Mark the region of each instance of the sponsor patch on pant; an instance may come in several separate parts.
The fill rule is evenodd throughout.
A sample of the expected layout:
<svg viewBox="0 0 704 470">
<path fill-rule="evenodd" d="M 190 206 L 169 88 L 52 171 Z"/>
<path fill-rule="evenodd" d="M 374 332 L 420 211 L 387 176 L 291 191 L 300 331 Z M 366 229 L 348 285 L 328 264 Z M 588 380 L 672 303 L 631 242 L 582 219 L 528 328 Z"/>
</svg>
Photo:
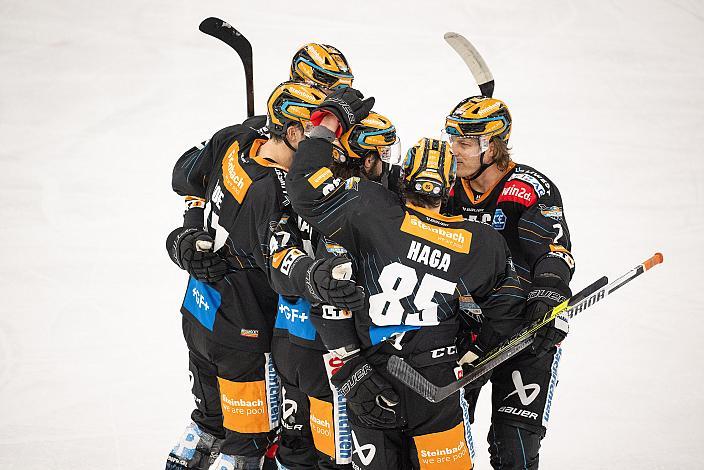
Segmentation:
<svg viewBox="0 0 704 470">
<path fill-rule="evenodd" d="M 316 449 L 332 458 L 335 458 L 336 451 L 335 440 L 335 435 L 332 404 L 309 396 L 310 406 L 310 427 Z"/>
<path fill-rule="evenodd" d="M 449 430 L 437 433 L 428 434 L 413 437 L 421 470 L 430 469 L 435 469 L 466 470 L 472 468 L 472 463 L 467 442 L 465 436 L 464 422 L 460 422 L 457 426 Z"/>
<path fill-rule="evenodd" d="M 221 404 L 223 416 L 223 424 L 226 429 L 240 433 L 263 433 L 271 430 L 268 409 L 265 380 L 250 382 L 234 382 L 218 377 Z"/>
</svg>

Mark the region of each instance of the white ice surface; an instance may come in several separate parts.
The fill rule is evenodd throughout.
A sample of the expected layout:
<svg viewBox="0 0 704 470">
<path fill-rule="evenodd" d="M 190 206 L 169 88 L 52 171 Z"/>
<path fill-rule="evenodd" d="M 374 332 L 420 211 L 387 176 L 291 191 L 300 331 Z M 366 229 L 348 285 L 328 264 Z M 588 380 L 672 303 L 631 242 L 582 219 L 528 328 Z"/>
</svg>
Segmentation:
<svg viewBox="0 0 704 470">
<path fill-rule="evenodd" d="M 469 36 L 487 59 L 497 81 L 495 95 L 508 101 L 515 119 L 512 140 L 516 160 L 544 170 L 561 188 L 579 265 L 572 285 L 578 288 L 604 274 L 615 277 L 657 251 L 663 251 L 666 262 L 573 322 L 560 371 L 561 377 L 541 458 L 543 469 L 702 469 L 704 426 L 701 278 L 704 205 L 704 5 L 698 0 L 377 2 L 357 1 L 338 9 L 313 2 L 3 0 L 0 4 L 0 370 L 0 469 L 162 469 L 165 455 L 186 424 L 191 406 L 178 310 L 186 277 L 167 260 L 164 237 L 179 222 L 183 202 L 169 189 L 172 163 L 187 147 L 245 116 L 243 69 L 229 48 L 197 31 L 198 22 L 209 15 L 228 19 L 248 36 L 254 46 L 256 102 L 259 111 L 273 86 L 286 78 L 291 54 L 305 41 L 332 43 L 344 51 L 354 69 L 357 87 L 377 97 L 376 109 L 394 119 L 406 147 L 423 135 L 437 133 L 448 110 L 462 98 L 478 92 L 466 68 L 441 37 L 446 30 Z M 484 395 L 474 432 L 480 468 L 487 468 L 488 394 Z"/>
</svg>

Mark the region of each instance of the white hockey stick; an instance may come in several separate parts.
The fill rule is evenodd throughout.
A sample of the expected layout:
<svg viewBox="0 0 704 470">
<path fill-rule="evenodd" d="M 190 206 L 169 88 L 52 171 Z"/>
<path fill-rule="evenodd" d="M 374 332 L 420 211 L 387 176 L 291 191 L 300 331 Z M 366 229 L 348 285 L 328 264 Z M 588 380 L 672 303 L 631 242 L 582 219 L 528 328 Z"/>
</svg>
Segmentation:
<svg viewBox="0 0 704 470">
<path fill-rule="evenodd" d="M 483 96 L 492 97 L 494 89 L 494 79 L 492 74 L 485 61 L 475 47 L 463 35 L 453 32 L 448 32 L 444 34 L 444 38 L 449 45 L 458 53 L 470 70 Z"/>
</svg>

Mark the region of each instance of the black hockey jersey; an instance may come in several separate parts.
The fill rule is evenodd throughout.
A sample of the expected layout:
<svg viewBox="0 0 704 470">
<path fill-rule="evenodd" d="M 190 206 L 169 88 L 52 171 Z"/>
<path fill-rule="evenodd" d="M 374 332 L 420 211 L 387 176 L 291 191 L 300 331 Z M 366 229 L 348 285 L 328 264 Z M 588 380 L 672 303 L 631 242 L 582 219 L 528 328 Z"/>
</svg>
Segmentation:
<svg viewBox="0 0 704 470">
<path fill-rule="evenodd" d="M 460 217 L 445 217 L 425 209 L 403 204 L 397 194 L 374 182 L 352 178 L 345 180 L 334 178 L 330 169 L 332 145 L 321 139 L 310 139 L 301 143 L 286 182 L 294 209 L 317 230 L 346 248 L 355 263 L 356 280 L 366 291 L 365 310 L 353 313 L 356 332 L 363 347 L 369 347 L 402 332 L 420 329 L 436 329 L 452 339 L 457 331 L 460 307 L 471 314 L 481 311 L 484 321 L 490 321 L 495 331 L 503 336 L 511 334 L 520 323 L 525 296 L 518 293 L 520 285 L 513 268 L 506 243 L 494 230 L 483 224 L 465 221 Z"/>
<path fill-rule="evenodd" d="M 328 351 L 318 331 L 321 319 L 333 321 L 336 328 L 348 329 L 340 323 L 352 321 L 352 314 L 347 310 L 325 304 L 311 304 L 307 299 L 299 297 L 279 296 L 278 311 L 275 324 L 274 335 L 278 337 L 285 337 L 294 344 L 303 347 L 320 351 Z M 308 232 L 314 244 L 317 240 L 317 247 L 313 256 L 317 259 L 321 259 L 348 254 L 342 246 L 320 235 L 309 226 L 304 219 L 299 218 L 300 229 L 302 233 Z"/>
<path fill-rule="evenodd" d="M 506 174 L 491 188 L 483 194 L 475 194 L 467 180 L 463 179 L 457 182 L 447 206 L 446 212 L 462 216 L 466 219 L 489 224 L 503 236 L 509 246 L 516 270 L 523 286 L 526 290 L 530 289 L 532 279 L 539 264 L 539 270 L 562 274 L 564 281 L 568 283 L 576 265 L 570 251 L 571 247 L 570 235 L 565 216 L 560 192 L 553 182 L 536 170 L 526 165 L 511 163 Z"/>
<path fill-rule="evenodd" d="M 210 284 L 190 278 L 181 313 L 211 332 L 214 340 L 234 348 L 265 352 L 269 350 L 278 297 L 270 286 L 284 295 L 300 295 L 305 289 L 303 276 L 293 274 L 301 259 L 311 259 L 297 247 L 303 244 L 297 229 L 297 218 L 291 211 L 285 187 L 285 170 L 273 161 L 257 155 L 257 151 L 266 141 L 265 128 L 266 116 L 258 116 L 236 125 L 219 130 L 206 144 L 185 153 L 175 165 L 172 182 L 174 191 L 185 197 L 189 211 L 206 209 L 205 227 L 214 239 L 214 250 L 227 261 L 230 271 L 222 281 Z"/>
</svg>

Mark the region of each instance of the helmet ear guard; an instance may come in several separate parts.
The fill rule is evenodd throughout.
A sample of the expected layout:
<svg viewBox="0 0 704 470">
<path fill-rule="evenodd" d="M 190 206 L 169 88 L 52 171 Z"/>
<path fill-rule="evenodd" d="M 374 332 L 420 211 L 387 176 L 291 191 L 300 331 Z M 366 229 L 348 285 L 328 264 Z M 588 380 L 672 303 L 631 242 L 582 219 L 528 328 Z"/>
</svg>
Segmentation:
<svg viewBox="0 0 704 470">
<path fill-rule="evenodd" d="M 450 150 L 448 142 L 436 139 L 423 138 L 407 152 L 403 167 L 403 177 L 404 189 L 417 194 L 447 199 L 456 177 L 456 161 Z"/>
</svg>

